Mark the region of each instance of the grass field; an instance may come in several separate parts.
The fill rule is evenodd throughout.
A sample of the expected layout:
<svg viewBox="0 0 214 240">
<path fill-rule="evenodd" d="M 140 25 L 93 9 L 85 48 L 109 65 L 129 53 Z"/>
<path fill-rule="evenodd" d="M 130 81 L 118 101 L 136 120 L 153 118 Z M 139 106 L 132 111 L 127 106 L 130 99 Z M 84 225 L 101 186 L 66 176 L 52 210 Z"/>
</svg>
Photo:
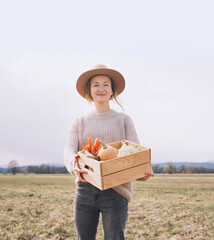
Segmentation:
<svg viewBox="0 0 214 240">
<path fill-rule="evenodd" d="M 134 195 L 133 200 L 129 205 L 129 219 L 127 223 L 126 236 L 126 240 L 147 240 L 152 239 L 165 240 L 169 239 L 173 240 L 188 239 L 200 240 L 207 239 L 214 239 L 214 175 L 158 175 L 146 182 L 134 181 Z M 34 239 L 76 239 L 75 236 L 73 220 L 73 201 L 75 189 L 74 177 L 69 175 L 9 175 L 0 175 L 0 240 L 9 239 L 27 240 Z M 101 220 L 98 229 L 97 239 L 103 239 Z"/>
</svg>

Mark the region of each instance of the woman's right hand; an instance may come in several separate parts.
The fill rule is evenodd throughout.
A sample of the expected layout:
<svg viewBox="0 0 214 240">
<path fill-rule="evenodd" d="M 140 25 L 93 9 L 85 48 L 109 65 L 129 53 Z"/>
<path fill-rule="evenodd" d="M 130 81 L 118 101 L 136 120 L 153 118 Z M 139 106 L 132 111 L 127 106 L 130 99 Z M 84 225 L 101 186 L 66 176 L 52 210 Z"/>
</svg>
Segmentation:
<svg viewBox="0 0 214 240">
<path fill-rule="evenodd" d="M 81 169 L 79 165 L 79 156 L 77 153 L 75 156 L 76 162 L 75 166 L 74 171 L 75 174 L 78 179 L 78 181 L 83 182 L 87 182 L 82 176 L 83 172 L 85 174 L 87 174 L 87 171 Z"/>
</svg>

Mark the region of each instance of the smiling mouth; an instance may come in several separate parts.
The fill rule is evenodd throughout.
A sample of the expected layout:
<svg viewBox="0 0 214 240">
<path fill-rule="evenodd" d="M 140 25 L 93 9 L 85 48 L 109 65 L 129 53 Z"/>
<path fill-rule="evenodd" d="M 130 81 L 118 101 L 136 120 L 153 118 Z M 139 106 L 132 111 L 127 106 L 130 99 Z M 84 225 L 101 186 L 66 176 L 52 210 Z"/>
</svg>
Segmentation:
<svg viewBox="0 0 214 240">
<path fill-rule="evenodd" d="M 99 96 L 105 96 L 107 94 L 96 94 Z"/>
</svg>

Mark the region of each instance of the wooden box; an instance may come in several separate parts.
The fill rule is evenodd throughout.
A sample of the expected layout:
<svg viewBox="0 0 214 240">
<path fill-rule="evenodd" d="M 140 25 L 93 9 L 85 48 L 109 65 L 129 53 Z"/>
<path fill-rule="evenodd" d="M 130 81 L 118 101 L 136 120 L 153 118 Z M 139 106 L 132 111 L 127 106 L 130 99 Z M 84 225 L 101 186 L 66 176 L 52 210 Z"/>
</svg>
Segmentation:
<svg viewBox="0 0 214 240">
<path fill-rule="evenodd" d="M 82 169 L 86 170 L 89 174 L 83 174 L 83 178 L 98 188 L 102 190 L 108 189 L 127 182 L 140 178 L 145 176 L 145 172 L 151 172 L 151 149 L 146 147 L 140 146 L 140 151 L 127 155 L 104 161 L 99 161 L 86 157 L 83 153 L 79 152 L 80 157 L 79 159 L 79 163 Z M 128 142 L 130 141 L 125 140 L 123 141 L 107 144 L 119 149 L 124 141 Z M 129 142 L 133 144 L 137 143 Z"/>
</svg>

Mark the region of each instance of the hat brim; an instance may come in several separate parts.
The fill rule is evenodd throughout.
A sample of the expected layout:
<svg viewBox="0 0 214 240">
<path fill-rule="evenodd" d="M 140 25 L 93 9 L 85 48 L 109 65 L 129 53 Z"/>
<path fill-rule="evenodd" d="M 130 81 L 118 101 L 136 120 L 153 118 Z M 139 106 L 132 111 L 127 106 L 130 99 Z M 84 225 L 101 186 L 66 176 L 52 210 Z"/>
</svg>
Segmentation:
<svg viewBox="0 0 214 240">
<path fill-rule="evenodd" d="M 116 96 L 117 96 L 120 94 L 121 94 L 125 87 L 125 80 L 121 73 L 115 70 L 107 68 L 101 68 L 97 69 L 94 69 L 87 71 L 80 75 L 76 83 L 76 88 L 78 92 L 82 97 L 86 98 L 86 89 L 87 81 L 92 77 L 96 75 L 106 75 L 111 78 L 114 83 L 114 88 Z"/>
</svg>

